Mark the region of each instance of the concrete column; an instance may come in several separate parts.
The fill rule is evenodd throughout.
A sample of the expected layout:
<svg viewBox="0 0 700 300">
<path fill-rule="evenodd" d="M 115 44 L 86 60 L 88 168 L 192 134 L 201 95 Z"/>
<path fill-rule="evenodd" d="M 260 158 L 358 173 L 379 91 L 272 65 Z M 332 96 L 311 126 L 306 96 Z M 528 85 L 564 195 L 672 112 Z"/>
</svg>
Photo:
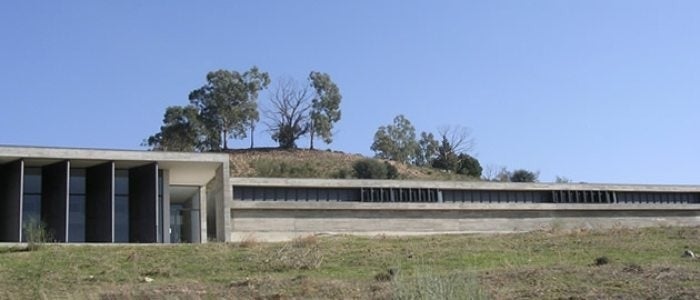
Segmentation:
<svg viewBox="0 0 700 300">
<path fill-rule="evenodd" d="M 156 243 L 158 226 L 157 222 L 158 218 L 158 208 L 157 204 L 158 196 L 158 173 L 157 164 L 153 163 L 145 166 L 129 169 L 129 241 L 137 243 Z"/>
<path fill-rule="evenodd" d="M 199 193 L 200 209 L 200 237 L 199 241 L 202 243 L 206 243 L 208 241 L 207 236 L 207 198 L 207 192 L 206 187 L 200 187 Z"/>
<path fill-rule="evenodd" d="M 162 243 L 170 243 L 170 200 L 169 181 L 170 175 L 168 170 L 162 170 L 163 182 L 163 189 L 162 193 L 163 197 L 163 204 L 162 206 L 163 210 L 162 215 L 163 217 L 161 233 L 163 238 L 162 239 Z"/>
<path fill-rule="evenodd" d="M 115 166 L 113 162 L 106 163 L 86 169 L 86 206 L 85 210 L 86 218 L 86 242 L 114 242 L 114 188 Z"/>
<path fill-rule="evenodd" d="M 22 207 L 24 161 L 19 160 L 0 166 L 0 242 L 21 242 Z"/>
<path fill-rule="evenodd" d="M 191 215 L 190 231 L 189 229 L 191 235 L 190 240 L 193 243 L 201 243 L 201 207 L 200 205 L 201 201 L 200 196 L 201 192 L 194 195 L 191 201 L 191 210 L 187 212 Z"/>
<path fill-rule="evenodd" d="M 70 161 L 61 162 L 42 167 L 42 186 L 41 209 L 41 217 L 42 221 L 46 226 L 48 232 L 53 239 L 58 242 L 66 242 L 68 238 L 69 192 L 68 189 L 69 185 Z"/>
</svg>

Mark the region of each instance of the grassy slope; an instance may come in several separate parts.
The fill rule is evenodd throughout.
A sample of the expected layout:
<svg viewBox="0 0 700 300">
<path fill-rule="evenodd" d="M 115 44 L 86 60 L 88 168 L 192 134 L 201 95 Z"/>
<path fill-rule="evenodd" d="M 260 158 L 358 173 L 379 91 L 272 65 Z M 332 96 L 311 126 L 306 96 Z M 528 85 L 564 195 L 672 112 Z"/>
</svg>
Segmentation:
<svg viewBox="0 0 700 300">
<path fill-rule="evenodd" d="M 265 149 L 258 149 L 254 150 L 235 150 L 230 154 L 231 168 L 231 175 L 238 177 L 275 177 L 298 178 L 347 178 L 351 177 L 353 163 L 365 157 L 358 154 L 347 154 L 340 152 L 301 149 L 295 150 Z M 401 179 L 436 180 L 475 180 L 472 178 L 457 174 L 451 174 L 430 168 L 423 168 L 391 162 L 398 169 Z"/>
<path fill-rule="evenodd" d="M 700 228 L 655 228 L 638 230 L 618 229 L 604 232 L 580 231 L 565 233 L 548 231 L 505 235 L 461 235 L 402 238 L 377 237 L 369 238 L 342 236 L 312 237 L 288 243 L 258 243 L 157 246 L 46 246 L 35 252 L 12 251 L 0 248 L 0 298 L 99 298 L 216 298 L 220 297 L 277 299 L 294 298 L 370 298 L 387 299 L 399 295 L 414 297 L 417 291 L 426 292 L 433 290 L 438 298 L 444 298 L 445 293 L 452 291 L 454 295 L 485 295 L 490 298 L 666 298 L 700 298 L 700 259 L 693 260 L 680 257 L 685 248 L 700 249 Z M 609 257 L 610 263 L 600 266 L 593 265 L 594 259 L 601 256 Z M 399 274 L 392 279 L 386 274 L 389 269 L 397 270 Z M 144 277 L 154 278 L 152 283 L 143 282 Z"/>
</svg>

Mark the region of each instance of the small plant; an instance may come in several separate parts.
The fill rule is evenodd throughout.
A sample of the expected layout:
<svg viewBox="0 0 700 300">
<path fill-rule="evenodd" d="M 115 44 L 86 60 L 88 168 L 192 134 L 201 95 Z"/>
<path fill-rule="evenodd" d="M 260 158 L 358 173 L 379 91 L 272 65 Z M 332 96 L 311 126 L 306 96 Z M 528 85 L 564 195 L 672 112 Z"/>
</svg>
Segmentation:
<svg viewBox="0 0 700 300">
<path fill-rule="evenodd" d="M 636 264 L 627 264 L 623 269 L 624 272 L 633 273 L 643 273 L 643 269 L 640 265 Z"/>
<path fill-rule="evenodd" d="M 239 243 L 239 246 L 242 248 L 254 248 L 258 246 L 259 246 L 260 242 L 252 235 L 250 235 L 246 237 Z"/>
<path fill-rule="evenodd" d="M 296 247 L 293 241 L 282 245 L 274 254 L 263 261 L 267 269 L 280 272 L 291 270 L 314 270 L 319 268 L 324 258 L 322 251 L 317 245 L 306 247 Z"/>
<path fill-rule="evenodd" d="M 297 248 L 305 248 L 315 246 L 318 244 L 318 238 L 314 235 L 309 235 L 305 236 L 301 236 L 294 238 L 291 242 L 292 246 L 296 247 Z"/>
<path fill-rule="evenodd" d="M 26 238 L 27 246 L 27 251 L 33 251 L 38 250 L 44 243 L 51 242 L 52 238 L 46 227 L 44 223 L 40 221 L 35 218 L 31 218 L 25 225 L 23 229 L 24 229 L 24 234 Z"/>
<path fill-rule="evenodd" d="M 486 295 L 480 286 L 475 274 L 471 273 L 464 274 L 460 273 L 445 275 L 438 275 L 431 272 L 424 272 L 416 274 L 414 277 L 406 278 L 396 278 L 393 282 L 394 299 L 487 299 Z"/>
<path fill-rule="evenodd" d="M 594 265 L 596 266 L 600 266 L 605 265 L 609 263 L 609 259 L 605 256 L 600 256 L 602 257 L 597 257 L 594 261 Z"/>
</svg>

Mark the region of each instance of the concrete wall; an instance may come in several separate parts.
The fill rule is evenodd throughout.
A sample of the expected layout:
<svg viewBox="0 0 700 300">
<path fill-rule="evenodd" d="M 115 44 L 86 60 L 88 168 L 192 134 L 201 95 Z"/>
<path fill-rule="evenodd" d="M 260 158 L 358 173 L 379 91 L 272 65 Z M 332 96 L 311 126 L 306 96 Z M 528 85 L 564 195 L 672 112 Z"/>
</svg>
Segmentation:
<svg viewBox="0 0 700 300">
<path fill-rule="evenodd" d="M 700 226 L 700 205 L 691 205 L 571 204 L 485 204 L 463 203 L 438 204 L 388 203 L 318 203 L 234 201 L 232 206 L 231 215 L 233 229 L 231 240 L 236 241 L 252 237 L 263 240 L 286 240 L 296 236 L 321 233 L 338 234 L 375 235 L 379 234 L 396 235 L 413 235 L 447 233 L 495 233 L 529 231 L 555 226 L 565 228 L 585 227 L 590 228 L 606 228 L 616 226 L 640 227 L 664 225 L 681 226 Z"/>
<path fill-rule="evenodd" d="M 231 186 L 225 183 L 229 183 L 229 164 L 227 160 L 217 169 L 215 177 L 207 184 L 206 189 L 207 198 L 206 217 L 206 225 L 208 229 L 208 238 L 214 238 L 218 241 L 229 241 L 232 228 L 230 215 L 232 194 Z"/>
<path fill-rule="evenodd" d="M 23 161 L 20 160 L 0 166 L 0 242 L 19 242 L 21 233 L 21 205 L 22 193 L 23 171 Z"/>
</svg>

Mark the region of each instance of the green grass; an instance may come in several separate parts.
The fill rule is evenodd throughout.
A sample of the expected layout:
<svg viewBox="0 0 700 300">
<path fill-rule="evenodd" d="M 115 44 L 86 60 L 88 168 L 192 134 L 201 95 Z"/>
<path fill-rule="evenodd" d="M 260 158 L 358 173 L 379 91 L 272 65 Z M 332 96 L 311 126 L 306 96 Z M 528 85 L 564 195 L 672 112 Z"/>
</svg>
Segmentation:
<svg viewBox="0 0 700 300">
<path fill-rule="evenodd" d="M 18 248 L 0 248 L 0 298 L 71 298 L 114 298 L 118 299 L 163 298 L 207 299 L 212 298 L 294 298 L 423 299 L 454 298 L 498 298 L 687 298 L 700 297 L 700 261 L 680 257 L 685 249 L 700 250 L 700 228 L 619 229 L 604 231 L 544 232 L 498 235 L 458 235 L 411 237 L 364 237 L 342 236 L 313 237 L 286 243 L 265 243 L 143 246 L 77 246 L 45 245 L 35 251 L 22 251 Z M 594 265 L 595 258 L 603 256 L 609 258 L 609 263 L 601 266 Z M 143 282 L 146 277 L 152 278 L 154 282 Z"/>
</svg>

